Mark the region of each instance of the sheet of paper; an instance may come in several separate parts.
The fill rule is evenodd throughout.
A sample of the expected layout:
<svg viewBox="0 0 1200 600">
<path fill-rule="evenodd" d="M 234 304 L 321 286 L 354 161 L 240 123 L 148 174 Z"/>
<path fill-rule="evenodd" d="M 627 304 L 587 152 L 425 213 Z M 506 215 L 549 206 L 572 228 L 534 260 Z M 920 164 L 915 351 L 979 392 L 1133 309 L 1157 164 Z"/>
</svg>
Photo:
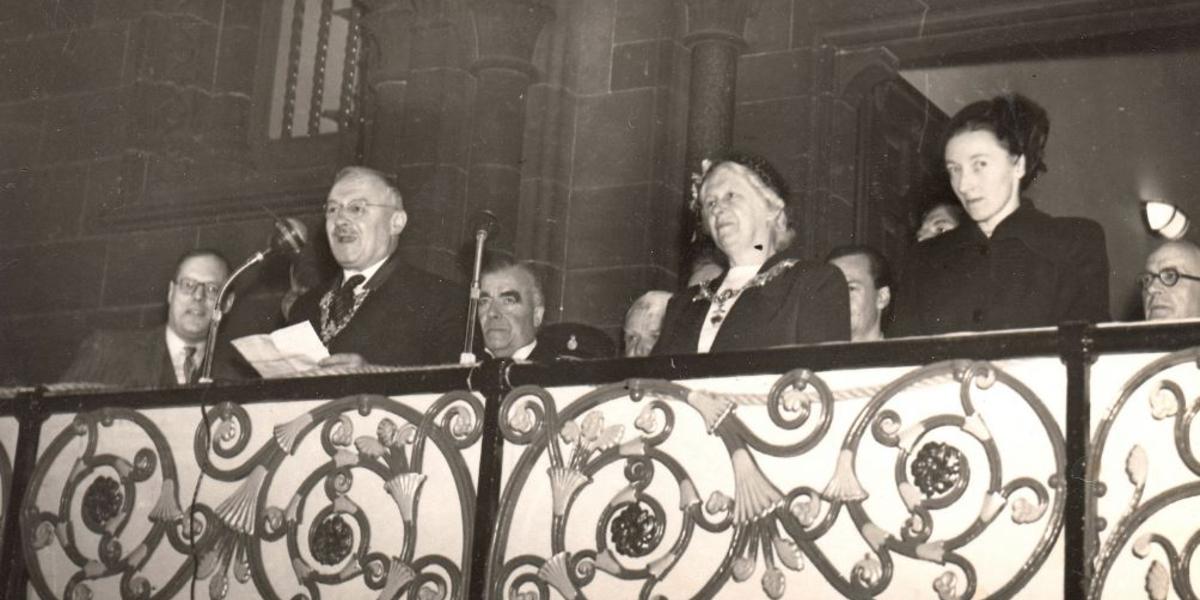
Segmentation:
<svg viewBox="0 0 1200 600">
<path fill-rule="evenodd" d="M 292 370 L 285 359 L 283 360 L 270 337 L 262 334 L 233 339 L 231 343 L 261 376 L 265 378 L 274 378 L 290 376 Z"/>
<path fill-rule="evenodd" d="M 277 330 L 268 335 L 253 335 L 236 339 L 231 342 L 263 378 L 289 377 L 316 367 L 320 360 L 329 356 L 328 351 L 308 321 Z"/>
<path fill-rule="evenodd" d="M 269 335 L 281 354 L 287 357 L 299 367 L 297 370 L 305 370 L 315 367 L 317 362 L 331 355 L 308 320 L 303 322 L 276 330 Z"/>
</svg>

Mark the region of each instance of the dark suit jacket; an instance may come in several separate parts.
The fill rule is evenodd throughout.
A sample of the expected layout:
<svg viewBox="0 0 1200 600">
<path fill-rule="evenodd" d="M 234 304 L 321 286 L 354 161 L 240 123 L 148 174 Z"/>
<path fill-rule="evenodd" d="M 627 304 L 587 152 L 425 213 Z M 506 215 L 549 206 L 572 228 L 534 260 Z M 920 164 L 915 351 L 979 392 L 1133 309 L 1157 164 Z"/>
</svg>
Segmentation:
<svg viewBox="0 0 1200 600">
<path fill-rule="evenodd" d="M 844 276 L 837 268 L 826 264 L 800 261 L 761 287 L 751 288 L 744 291 L 725 317 L 711 348 L 711 352 L 759 349 L 776 346 L 850 340 L 848 288 Z M 671 297 L 664 318 L 660 337 L 651 353 L 655 355 L 696 353 L 701 329 L 711 302 L 696 299 L 700 286 L 694 286 Z M 785 250 L 776 254 L 761 267 L 759 272 L 764 272 L 785 259 L 799 257 L 794 253 Z M 719 288 L 723 276 L 709 284 L 713 290 Z"/>
<path fill-rule="evenodd" d="M 166 347 L 165 326 L 136 330 L 99 330 L 92 333 L 81 345 L 71 366 L 61 378 L 62 382 L 79 382 L 100 383 L 125 387 L 172 387 L 177 385 L 173 367 Z"/>
<path fill-rule="evenodd" d="M 1109 320 L 1109 273 L 1104 232 L 1098 224 L 1088 219 L 1052 217 L 1036 209 L 1025 200 L 1017 210 L 997 226 L 990 239 L 970 220 L 956 229 L 917 245 L 906 263 L 895 297 L 896 319 L 888 337 L 1058 325 L 1069 320 L 1105 321 Z"/>
<path fill-rule="evenodd" d="M 164 326 L 133 330 L 99 330 L 92 333 L 81 345 L 72 364 L 59 380 L 63 382 L 78 382 L 95 383 L 134 388 L 173 387 L 178 386 L 166 343 Z M 213 378 L 219 380 L 234 380 L 242 378 L 234 364 L 236 351 L 224 339 L 219 339 L 213 366 Z M 197 356 L 197 368 L 202 357 Z"/>
<path fill-rule="evenodd" d="M 407 265 L 394 253 L 366 284 L 371 291 L 344 329 L 327 344 L 331 353 L 358 353 L 370 364 L 397 366 L 457 363 L 463 344 L 468 295 L 466 290 L 442 278 Z M 291 311 L 291 324 L 308 320 L 317 332 L 321 332 L 320 299 L 327 291 L 341 285 L 341 274 L 333 280 L 309 292 L 297 300 Z"/>
</svg>

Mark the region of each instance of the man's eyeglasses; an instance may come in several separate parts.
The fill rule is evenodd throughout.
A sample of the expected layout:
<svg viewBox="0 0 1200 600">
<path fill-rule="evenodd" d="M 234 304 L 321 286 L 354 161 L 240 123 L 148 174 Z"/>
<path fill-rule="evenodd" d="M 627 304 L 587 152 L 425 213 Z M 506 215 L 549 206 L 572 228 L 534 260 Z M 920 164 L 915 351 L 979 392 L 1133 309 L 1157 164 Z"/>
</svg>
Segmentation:
<svg viewBox="0 0 1200 600">
<path fill-rule="evenodd" d="M 339 212 L 344 212 L 348 218 L 355 220 L 363 218 L 366 214 L 367 208 L 372 206 L 381 207 L 396 208 L 394 205 L 381 203 L 370 203 L 365 200 L 354 200 L 343 205 L 335 202 L 328 202 L 325 206 L 324 212 L 326 219 L 332 219 L 336 218 Z"/>
<path fill-rule="evenodd" d="M 222 285 L 216 282 L 203 283 L 186 277 L 181 277 L 175 281 L 176 284 L 183 293 L 190 296 L 195 297 L 198 291 L 202 293 L 202 299 L 206 299 L 215 301 Z"/>
<path fill-rule="evenodd" d="M 1157 279 L 1163 283 L 1166 287 L 1172 287 L 1182 278 L 1191 280 L 1200 281 L 1200 277 L 1182 273 L 1172 267 L 1162 269 L 1159 273 L 1144 272 L 1139 275 L 1137 279 L 1142 289 L 1148 288 Z"/>
</svg>

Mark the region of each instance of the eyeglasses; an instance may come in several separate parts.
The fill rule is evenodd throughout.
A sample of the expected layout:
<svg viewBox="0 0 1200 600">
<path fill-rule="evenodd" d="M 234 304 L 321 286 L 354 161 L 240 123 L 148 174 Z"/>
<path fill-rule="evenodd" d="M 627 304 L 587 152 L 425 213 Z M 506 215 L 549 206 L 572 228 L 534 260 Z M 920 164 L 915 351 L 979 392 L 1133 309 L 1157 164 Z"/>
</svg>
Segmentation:
<svg viewBox="0 0 1200 600">
<path fill-rule="evenodd" d="M 201 299 L 209 299 L 215 301 L 222 285 L 216 282 L 203 283 L 186 277 L 182 277 L 174 281 L 181 291 L 187 295 L 195 297 L 199 291 L 202 293 Z"/>
<path fill-rule="evenodd" d="M 1168 287 L 1172 287 L 1182 278 L 1191 280 L 1200 281 L 1200 277 L 1182 273 L 1172 267 L 1162 269 L 1159 273 L 1144 272 L 1139 275 L 1137 279 L 1141 287 L 1145 289 L 1152 285 L 1156 278 Z"/>
<path fill-rule="evenodd" d="M 344 212 L 348 218 L 355 220 L 361 219 L 366 215 L 367 207 L 373 206 L 377 207 L 396 208 L 394 205 L 381 203 L 370 203 L 365 200 L 359 199 L 347 203 L 343 205 L 335 202 L 328 202 L 325 206 L 324 212 L 326 219 L 332 219 L 336 218 L 339 212 Z"/>
</svg>

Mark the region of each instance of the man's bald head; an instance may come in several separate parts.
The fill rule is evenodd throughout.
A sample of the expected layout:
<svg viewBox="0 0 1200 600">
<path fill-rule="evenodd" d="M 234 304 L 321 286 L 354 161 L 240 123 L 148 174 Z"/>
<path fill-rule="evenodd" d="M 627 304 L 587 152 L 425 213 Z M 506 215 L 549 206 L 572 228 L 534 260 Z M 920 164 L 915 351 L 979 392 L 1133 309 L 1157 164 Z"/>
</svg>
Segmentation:
<svg viewBox="0 0 1200 600">
<path fill-rule="evenodd" d="M 1162 244 L 1148 256 L 1145 266 L 1146 273 L 1151 277 L 1143 276 L 1142 298 L 1145 318 L 1150 320 L 1200 318 L 1200 282 L 1192 277 L 1200 278 L 1200 247 L 1190 241 L 1170 241 Z M 1169 286 L 1164 283 L 1164 272 L 1173 271 L 1180 276 L 1174 285 Z"/>
<path fill-rule="evenodd" d="M 399 193 L 388 177 L 376 170 L 359 166 L 350 166 L 339 172 L 327 197 L 325 208 L 325 228 L 331 251 L 336 261 L 343 269 L 361 271 L 381 262 L 395 251 L 399 243 L 399 236 L 406 226 L 407 218 Z"/>
<path fill-rule="evenodd" d="M 627 312 L 624 325 L 625 357 L 648 356 L 656 343 L 661 331 L 661 323 L 665 314 L 667 304 L 672 295 L 669 291 L 649 291 L 636 300 Z"/>
</svg>

